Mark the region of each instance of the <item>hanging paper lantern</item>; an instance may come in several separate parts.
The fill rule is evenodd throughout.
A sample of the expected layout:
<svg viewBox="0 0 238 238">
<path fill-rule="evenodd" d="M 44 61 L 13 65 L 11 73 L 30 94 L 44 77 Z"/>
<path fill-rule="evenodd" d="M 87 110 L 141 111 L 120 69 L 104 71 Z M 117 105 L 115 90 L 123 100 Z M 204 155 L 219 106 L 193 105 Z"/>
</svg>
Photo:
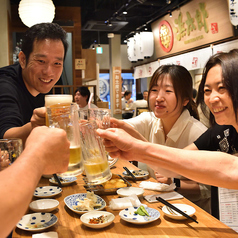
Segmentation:
<svg viewBox="0 0 238 238">
<path fill-rule="evenodd" d="M 141 38 L 140 33 L 136 33 L 134 37 L 135 43 L 135 47 L 134 45 L 135 49 L 135 54 L 138 61 L 143 61 L 144 58 L 141 51 Z"/>
<path fill-rule="evenodd" d="M 41 23 L 52 22 L 54 18 L 55 14 L 55 7 L 52 1 L 53 0 L 21 0 L 19 4 L 19 6 L 18 10 L 20 18 L 25 25 L 29 27 L 30 27 L 36 24 Z"/>
<path fill-rule="evenodd" d="M 130 62 L 135 63 L 137 60 L 137 58 L 135 54 L 135 42 L 134 37 L 130 37 L 127 41 L 127 52 L 129 61 L 132 61 Z"/>
<path fill-rule="evenodd" d="M 140 33 L 141 41 L 141 52 L 144 58 L 149 58 L 153 55 L 154 49 L 154 40 L 153 33 L 151 32 L 142 32 Z"/>
<path fill-rule="evenodd" d="M 229 0 L 229 10 L 230 20 L 232 24 L 232 25 L 237 26 L 238 24 L 238 4 L 237 2 L 233 0 Z"/>
</svg>

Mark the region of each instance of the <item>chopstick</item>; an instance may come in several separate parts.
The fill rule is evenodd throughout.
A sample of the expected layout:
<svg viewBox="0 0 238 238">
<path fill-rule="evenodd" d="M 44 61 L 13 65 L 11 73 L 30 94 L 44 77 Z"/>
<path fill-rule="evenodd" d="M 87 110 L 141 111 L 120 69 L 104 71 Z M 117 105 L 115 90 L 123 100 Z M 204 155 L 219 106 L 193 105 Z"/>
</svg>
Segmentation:
<svg viewBox="0 0 238 238">
<path fill-rule="evenodd" d="M 199 222 L 197 221 L 182 211 L 168 202 L 162 198 L 160 197 L 156 197 L 156 200 L 160 201 L 160 202 L 169 207 L 175 211 L 179 213 L 185 217 L 197 223 Z"/>
<path fill-rule="evenodd" d="M 123 167 L 126 171 L 132 178 L 135 182 L 136 180 L 136 178 L 127 167 Z"/>
<path fill-rule="evenodd" d="M 53 174 L 54 178 L 57 182 L 59 186 L 62 186 L 62 183 L 60 181 L 59 176 L 58 178 L 57 174 Z"/>
</svg>

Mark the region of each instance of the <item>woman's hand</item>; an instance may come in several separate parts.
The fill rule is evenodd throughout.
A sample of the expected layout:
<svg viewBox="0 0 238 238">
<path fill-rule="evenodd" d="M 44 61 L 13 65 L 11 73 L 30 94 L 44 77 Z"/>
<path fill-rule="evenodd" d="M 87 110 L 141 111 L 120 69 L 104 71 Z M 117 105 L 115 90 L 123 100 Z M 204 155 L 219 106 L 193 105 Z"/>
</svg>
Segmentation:
<svg viewBox="0 0 238 238">
<path fill-rule="evenodd" d="M 166 177 L 162 175 L 155 171 L 155 176 L 157 181 L 161 183 L 164 183 L 170 185 L 172 183 L 172 179 L 170 177 Z"/>
</svg>

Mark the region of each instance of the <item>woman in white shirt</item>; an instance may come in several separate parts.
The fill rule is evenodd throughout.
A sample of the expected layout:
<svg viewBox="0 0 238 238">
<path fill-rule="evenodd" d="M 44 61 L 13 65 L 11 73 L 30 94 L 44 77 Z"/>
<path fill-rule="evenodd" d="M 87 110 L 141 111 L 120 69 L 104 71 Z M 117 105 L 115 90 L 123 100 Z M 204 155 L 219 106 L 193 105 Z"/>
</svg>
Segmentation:
<svg viewBox="0 0 238 238">
<path fill-rule="evenodd" d="M 189 72 L 183 66 L 173 65 L 162 65 L 156 70 L 151 79 L 148 97 L 148 104 L 151 112 L 145 112 L 134 118 L 121 121 L 111 118 L 112 127 L 118 127 L 123 129 L 135 137 L 151 142 L 177 148 L 183 148 L 192 143 L 202 134 L 208 129 L 199 121 L 196 119 L 199 119 L 197 109 L 192 97 L 192 78 Z M 210 212 L 210 187 L 187 179 L 179 175 L 176 180 L 178 186 L 177 191 L 204 209 Z M 149 167 L 150 174 L 156 178 L 158 182 L 169 183 L 174 182 L 168 171 L 162 175 L 160 174 L 162 170 L 153 166 L 153 170 Z M 136 134 L 135 130 L 140 133 L 140 135 Z M 158 169 L 160 173 L 157 172 Z"/>
</svg>

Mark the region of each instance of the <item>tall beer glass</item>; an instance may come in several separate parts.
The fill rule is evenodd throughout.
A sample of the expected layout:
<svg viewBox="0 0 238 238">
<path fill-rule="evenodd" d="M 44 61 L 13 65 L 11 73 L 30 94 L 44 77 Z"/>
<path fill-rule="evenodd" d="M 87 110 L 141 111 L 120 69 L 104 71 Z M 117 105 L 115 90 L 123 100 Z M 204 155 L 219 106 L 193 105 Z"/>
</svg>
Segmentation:
<svg viewBox="0 0 238 238">
<path fill-rule="evenodd" d="M 45 107 L 53 105 L 59 103 L 68 103 L 68 104 L 72 103 L 73 99 L 73 96 L 69 94 L 53 94 L 51 95 L 45 95 Z M 46 126 L 49 126 L 48 117 L 47 112 L 46 115 Z"/>
<path fill-rule="evenodd" d="M 83 171 L 83 163 L 81 153 L 82 155 L 80 143 L 79 128 L 79 123 L 78 108 L 76 103 L 66 104 L 62 103 L 58 103 L 47 107 L 47 113 L 49 120 L 49 127 L 54 128 L 60 128 L 65 130 L 67 134 L 67 137 L 70 142 L 70 158 L 69 162 L 68 171 L 58 175 L 62 177 L 66 177 L 75 176 L 81 174 Z"/>
<path fill-rule="evenodd" d="M 100 184 L 105 182 L 110 179 L 112 175 L 109 166 L 102 140 L 97 134 L 96 132 L 97 126 L 95 121 L 87 121 L 89 122 L 84 122 L 79 124 L 80 132 L 80 140 L 81 144 L 84 167 L 88 182 L 91 184 Z"/>
</svg>

